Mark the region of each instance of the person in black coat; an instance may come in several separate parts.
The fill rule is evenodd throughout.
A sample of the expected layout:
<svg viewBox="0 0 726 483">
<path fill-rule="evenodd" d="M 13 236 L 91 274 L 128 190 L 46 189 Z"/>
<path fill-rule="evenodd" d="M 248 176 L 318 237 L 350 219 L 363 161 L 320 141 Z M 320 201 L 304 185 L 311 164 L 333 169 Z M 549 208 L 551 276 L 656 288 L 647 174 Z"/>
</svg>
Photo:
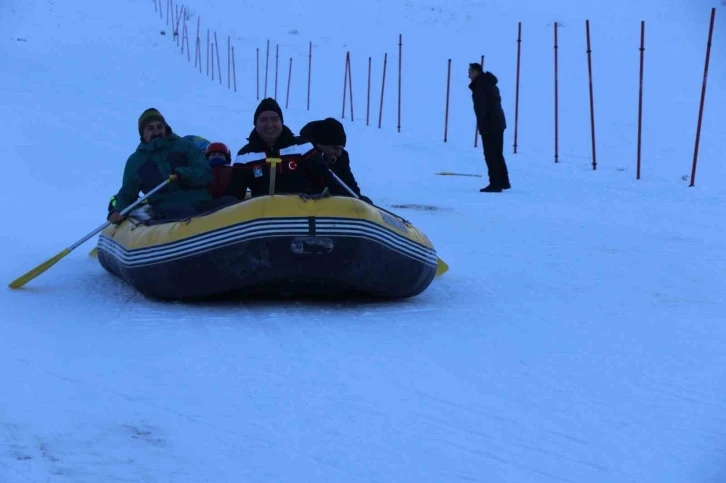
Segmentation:
<svg viewBox="0 0 726 483">
<path fill-rule="evenodd" d="M 469 67 L 470 88 L 472 92 L 473 105 L 476 117 L 478 130 L 481 136 L 486 165 L 488 169 L 489 185 L 479 190 L 483 192 L 500 192 L 505 189 L 511 188 L 508 171 L 503 153 L 503 137 L 506 126 L 506 119 L 501 104 L 501 96 L 497 86 L 498 80 L 495 75 L 490 72 L 483 72 L 482 67 L 479 63 L 471 63 Z"/>
<path fill-rule="evenodd" d="M 331 171 L 336 175 L 364 202 L 373 204 L 369 197 L 363 196 L 351 169 L 349 155 L 345 148 L 347 137 L 343 125 L 334 118 L 326 118 L 326 119 L 310 122 L 304 126 L 300 132 L 300 136 L 312 142 L 320 153 L 321 152 Z M 328 187 L 330 194 L 342 196 L 350 195 L 332 176 L 323 176 L 319 181 Z"/>
</svg>

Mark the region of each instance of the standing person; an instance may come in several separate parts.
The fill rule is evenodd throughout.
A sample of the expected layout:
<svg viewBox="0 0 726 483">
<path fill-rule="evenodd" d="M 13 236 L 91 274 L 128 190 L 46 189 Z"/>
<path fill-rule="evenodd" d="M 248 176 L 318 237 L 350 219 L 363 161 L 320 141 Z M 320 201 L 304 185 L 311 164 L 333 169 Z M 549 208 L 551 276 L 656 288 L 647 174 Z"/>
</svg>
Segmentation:
<svg viewBox="0 0 726 483">
<path fill-rule="evenodd" d="M 497 86 L 498 80 L 496 76 L 490 72 L 483 72 L 482 67 L 479 63 L 470 63 L 468 72 L 470 81 L 469 87 L 472 92 L 473 105 L 477 121 L 477 127 L 481 137 L 485 160 L 488 169 L 489 185 L 479 192 L 500 192 L 505 189 L 511 189 L 506 163 L 503 153 L 503 137 L 506 126 L 505 115 L 501 105 L 501 96 Z"/>
</svg>

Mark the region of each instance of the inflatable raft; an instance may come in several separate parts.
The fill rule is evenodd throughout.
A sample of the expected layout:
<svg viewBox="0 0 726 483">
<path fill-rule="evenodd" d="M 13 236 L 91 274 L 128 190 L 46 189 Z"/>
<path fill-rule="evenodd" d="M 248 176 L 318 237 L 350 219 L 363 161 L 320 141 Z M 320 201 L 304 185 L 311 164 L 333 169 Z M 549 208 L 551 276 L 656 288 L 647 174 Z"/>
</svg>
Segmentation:
<svg viewBox="0 0 726 483">
<path fill-rule="evenodd" d="M 359 295 L 390 298 L 404 298 L 418 295 L 429 286 L 437 272 L 438 255 L 429 239 L 409 222 L 391 213 L 351 197 L 330 197 L 312 200 L 295 195 L 275 195 L 259 197 L 227 206 L 212 212 L 181 220 L 153 221 L 140 210 L 133 211 L 123 223 L 105 228 L 98 238 L 98 260 L 107 271 L 118 276 L 147 296 L 162 299 L 195 299 L 218 295 L 239 294 L 337 296 Z"/>
</svg>

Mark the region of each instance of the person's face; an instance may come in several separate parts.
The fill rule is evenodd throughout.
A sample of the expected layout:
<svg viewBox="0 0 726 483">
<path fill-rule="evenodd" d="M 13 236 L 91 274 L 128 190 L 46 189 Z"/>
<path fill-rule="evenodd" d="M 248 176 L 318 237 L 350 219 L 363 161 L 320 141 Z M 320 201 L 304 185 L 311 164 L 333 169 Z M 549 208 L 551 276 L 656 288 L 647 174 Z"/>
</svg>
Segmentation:
<svg viewBox="0 0 726 483">
<path fill-rule="evenodd" d="M 256 131 L 265 142 L 269 144 L 273 144 L 281 134 L 282 130 L 282 122 L 279 115 L 273 111 L 263 111 L 258 117 L 255 126 Z"/>
<path fill-rule="evenodd" d="M 332 158 L 336 158 L 341 156 L 343 147 L 341 146 L 326 145 L 318 144 L 318 149 L 327 156 Z"/>
<path fill-rule="evenodd" d="M 477 76 L 479 73 L 479 72 L 471 68 L 469 68 L 468 71 L 468 75 L 469 79 L 473 81 Z"/>
<path fill-rule="evenodd" d="M 152 121 L 145 125 L 143 132 L 143 138 L 144 142 L 149 142 L 153 139 L 166 137 L 166 127 L 164 123 L 160 121 Z"/>
<path fill-rule="evenodd" d="M 215 164 L 226 164 L 227 160 L 225 154 L 221 153 L 210 153 L 207 158 L 210 163 L 215 162 Z"/>
</svg>

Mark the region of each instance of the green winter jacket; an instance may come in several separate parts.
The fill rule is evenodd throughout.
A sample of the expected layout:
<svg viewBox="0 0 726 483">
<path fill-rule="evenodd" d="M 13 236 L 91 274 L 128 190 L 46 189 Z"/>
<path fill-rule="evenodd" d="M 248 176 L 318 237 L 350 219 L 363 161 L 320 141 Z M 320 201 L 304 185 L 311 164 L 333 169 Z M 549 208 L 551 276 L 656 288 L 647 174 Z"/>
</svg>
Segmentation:
<svg viewBox="0 0 726 483">
<path fill-rule="evenodd" d="M 138 192 L 146 193 L 163 182 L 173 173 L 179 177 L 164 188 L 147 199 L 150 205 L 162 211 L 167 208 L 187 206 L 195 207 L 212 199 L 206 187 L 212 179 L 212 172 L 203 152 L 190 141 L 171 132 L 167 137 L 154 139 L 148 143 L 141 142 L 134 153 L 126 161 L 121 188 L 117 194 L 113 209 L 120 212 L 138 199 Z"/>
</svg>

